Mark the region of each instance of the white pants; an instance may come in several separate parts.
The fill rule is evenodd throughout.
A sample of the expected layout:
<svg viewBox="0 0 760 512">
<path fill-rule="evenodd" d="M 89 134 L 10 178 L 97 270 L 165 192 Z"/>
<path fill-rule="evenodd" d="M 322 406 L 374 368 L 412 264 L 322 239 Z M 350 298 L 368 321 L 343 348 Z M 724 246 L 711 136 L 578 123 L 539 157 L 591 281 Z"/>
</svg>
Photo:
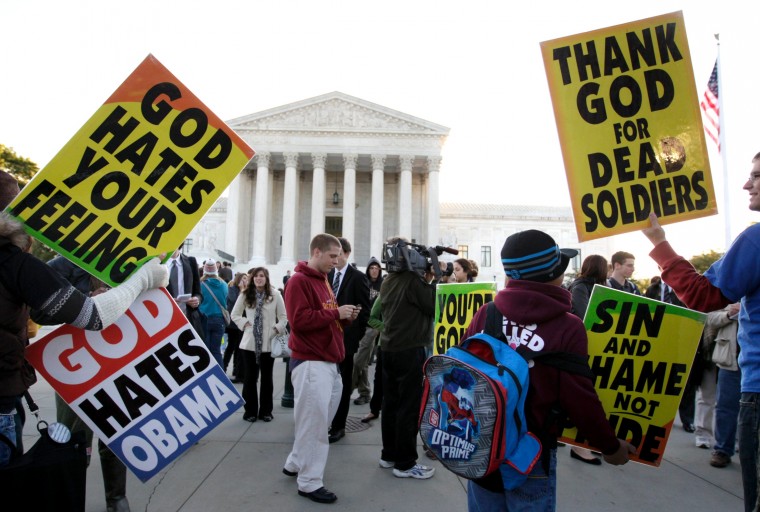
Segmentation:
<svg viewBox="0 0 760 512">
<path fill-rule="evenodd" d="M 695 436 L 707 438 L 712 445 L 713 442 L 713 431 L 714 411 L 716 403 L 717 375 L 717 367 L 713 364 L 707 364 L 702 376 L 702 380 L 696 394 L 695 421 Z"/>
<path fill-rule="evenodd" d="M 291 374 L 295 401 L 294 405 L 295 437 L 292 450 L 287 459 L 284 467 L 289 471 L 298 472 L 298 489 L 305 492 L 312 492 L 323 487 L 323 477 L 329 452 L 328 429 L 331 421 L 337 410 L 342 392 L 342 383 L 337 364 L 318 361 L 305 361 L 297 366 Z"/>
</svg>

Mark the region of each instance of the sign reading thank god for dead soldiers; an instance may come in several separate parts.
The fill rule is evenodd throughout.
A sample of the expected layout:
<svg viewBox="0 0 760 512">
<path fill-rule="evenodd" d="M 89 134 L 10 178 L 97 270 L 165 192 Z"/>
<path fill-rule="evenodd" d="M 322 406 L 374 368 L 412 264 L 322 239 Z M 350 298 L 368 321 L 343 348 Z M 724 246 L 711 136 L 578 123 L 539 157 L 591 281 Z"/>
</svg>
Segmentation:
<svg viewBox="0 0 760 512">
<path fill-rule="evenodd" d="M 436 292 L 435 326 L 434 335 L 434 354 L 443 354 L 451 347 L 459 344 L 466 330 L 475 314 L 481 306 L 493 300 L 496 294 L 496 283 L 479 282 L 461 283 L 441 284 L 437 285 Z"/>
<path fill-rule="evenodd" d="M 619 438 L 628 440 L 637 449 L 637 455 L 631 455 L 631 460 L 653 466 L 660 465 L 701 336 L 706 315 L 695 311 L 597 285 L 593 289 L 584 321 L 589 340 L 589 364 L 594 375 L 594 384 L 610 423 Z M 590 448 L 574 428 L 566 428 L 561 435 L 561 441 Z"/>
<path fill-rule="evenodd" d="M 162 253 L 172 253 L 254 154 L 253 150 L 195 96 L 153 56 L 149 55 L 49 163 L 21 192 L 7 210 L 20 221 L 31 235 L 110 285 L 120 284 L 147 260 Z"/>
<path fill-rule="evenodd" d="M 559 135 L 579 241 L 585 241 L 638 230 L 648 225 L 648 214 L 653 211 L 664 224 L 716 214 L 717 208 L 682 12 L 676 12 L 652 18 L 540 43 Z"/>
</svg>

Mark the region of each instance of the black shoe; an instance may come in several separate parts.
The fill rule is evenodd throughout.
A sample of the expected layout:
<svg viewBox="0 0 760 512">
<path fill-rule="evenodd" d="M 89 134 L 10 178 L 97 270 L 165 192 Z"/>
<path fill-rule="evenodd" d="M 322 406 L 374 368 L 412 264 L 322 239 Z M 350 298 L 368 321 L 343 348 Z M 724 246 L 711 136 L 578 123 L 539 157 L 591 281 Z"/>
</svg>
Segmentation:
<svg viewBox="0 0 760 512">
<path fill-rule="evenodd" d="M 598 466 L 602 464 L 601 460 L 595 457 L 591 458 L 592 459 L 587 459 L 579 455 L 574 451 L 571 449 L 570 455 L 571 457 L 572 458 L 588 464 Z"/>
<path fill-rule="evenodd" d="M 696 429 L 695 430 L 695 426 L 691 423 L 686 423 L 683 425 L 683 429 L 687 432 L 690 433 L 694 433 Z"/>
<path fill-rule="evenodd" d="M 361 396 L 354 400 L 354 404 L 359 405 L 363 405 L 369 403 L 370 399 L 369 397 Z"/>
<path fill-rule="evenodd" d="M 273 420 L 273 416 L 271 414 L 269 415 L 265 415 L 258 418 L 265 422 L 269 422 Z"/>
<path fill-rule="evenodd" d="M 326 487 L 322 487 L 310 493 L 299 490 L 298 493 L 301 496 L 306 497 L 313 501 L 320 503 L 332 503 L 337 500 L 337 496 L 333 493 L 325 488 Z"/>
<path fill-rule="evenodd" d="M 368 423 L 378 418 L 380 413 L 376 413 L 371 411 L 361 419 L 362 424 L 363 423 Z"/>
<path fill-rule="evenodd" d="M 290 477 L 296 477 L 298 474 L 298 472 L 296 472 L 290 471 L 285 468 L 283 468 L 282 471 L 283 474 Z"/>
<path fill-rule="evenodd" d="M 257 419 L 255 415 L 251 415 L 249 416 L 244 416 L 243 419 L 245 421 L 250 422 L 252 423 L 257 421 Z"/>
<path fill-rule="evenodd" d="M 337 429 L 330 432 L 328 437 L 329 443 L 334 443 L 345 437 L 345 429 Z"/>
</svg>

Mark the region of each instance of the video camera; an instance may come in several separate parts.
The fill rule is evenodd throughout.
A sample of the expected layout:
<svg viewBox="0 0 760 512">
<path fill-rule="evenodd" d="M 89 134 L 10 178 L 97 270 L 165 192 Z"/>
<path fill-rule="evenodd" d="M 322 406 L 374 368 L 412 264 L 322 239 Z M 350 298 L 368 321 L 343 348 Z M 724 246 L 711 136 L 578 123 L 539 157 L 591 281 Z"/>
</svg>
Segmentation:
<svg viewBox="0 0 760 512">
<path fill-rule="evenodd" d="M 449 254 L 457 255 L 459 250 L 448 247 L 439 246 L 429 247 L 401 240 L 398 240 L 391 244 L 384 244 L 382 261 L 385 265 L 388 272 L 392 272 L 415 271 L 421 276 L 432 270 L 435 274 L 437 280 L 443 275 L 450 276 L 453 271 L 453 266 L 451 262 L 447 262 L 447 268 L 445 272 L 441 272 L 438 260 L 438 256 L 445 252 Z"/>
</svg>

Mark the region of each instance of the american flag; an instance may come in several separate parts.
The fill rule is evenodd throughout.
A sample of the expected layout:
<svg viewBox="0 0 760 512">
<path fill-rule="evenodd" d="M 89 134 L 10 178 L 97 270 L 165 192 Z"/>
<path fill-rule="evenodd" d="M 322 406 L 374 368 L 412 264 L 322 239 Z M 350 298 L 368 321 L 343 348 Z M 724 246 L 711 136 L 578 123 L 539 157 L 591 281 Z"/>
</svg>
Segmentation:
<svg viewBox="0 0 760 512">
<path fill-rule="evenodd" d="M 714 141 L 720 153 L 720 120 L 719 101 L 718 78 L 718 62 L 716 61 L 701 102 L 701 108 L 703 112 L 703 123 L 706 134 Z"/>
</svg>

